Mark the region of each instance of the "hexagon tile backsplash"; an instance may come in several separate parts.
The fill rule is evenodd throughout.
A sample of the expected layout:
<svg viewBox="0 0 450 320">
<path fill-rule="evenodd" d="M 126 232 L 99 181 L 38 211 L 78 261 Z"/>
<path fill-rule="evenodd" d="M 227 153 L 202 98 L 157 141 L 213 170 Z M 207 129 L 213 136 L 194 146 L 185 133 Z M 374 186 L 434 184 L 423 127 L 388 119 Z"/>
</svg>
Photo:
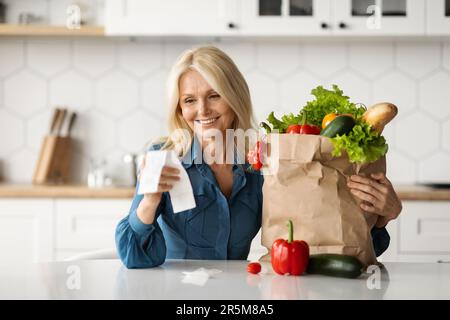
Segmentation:
<svg viewBox="0 0 450 320">
<path fill-rule="evenodd" d="M 0 174 L 6 182 L 30 183 L 43 137 L 47 133 L 53 107 L 63 105 L 78 112 L 79 117 L 73 132 L 76 143 L 74 155 L 73 180 L 78 183 L 85 183 L 91 160 L 105 159 L 108 174 L 117 184 L 124 184 L 126 176 L 122 161 L 124 154 L 141 152 L 148 141 L 165 134 L 164 86 L 170 66 L 182 51 L 199 43 L 192 40 L 151 40 L 107 39 L 2 38 L 0 42 Z M 450 42 L 445 40 L 409 41 L 336 42 L 288 40 L 227 40 L 213 43 L 228 53 L 240 68 L 249 83 L 257 119 L 262 121 L 272 109 L 279 113 L 295 111 L 311 98 L 309 90 L 320 84 L 328 86 L 336 82 L 354 101 L 368 105 L 382 101 L 391 101 L 399 107 L 399 116 L 384 130 L 390 149 L 388 155 L 388 176 L 394 183 L 405 184 L 421 181 L 450 181 Z"/>
</svg>

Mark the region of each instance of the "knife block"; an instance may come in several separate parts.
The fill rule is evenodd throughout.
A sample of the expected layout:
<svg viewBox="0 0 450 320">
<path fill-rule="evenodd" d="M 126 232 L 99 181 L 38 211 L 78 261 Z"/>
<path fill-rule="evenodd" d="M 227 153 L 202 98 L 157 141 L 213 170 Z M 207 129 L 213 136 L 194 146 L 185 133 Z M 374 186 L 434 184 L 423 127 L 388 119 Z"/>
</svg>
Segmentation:
<svg viewBox="0 0 450 320">
<path fill-rule="evenodd" d="M 46 135 L 42 144 L 38 160 L 33 177 L 33 184 L 56 184 L 67 183 L 70 178 L 70 163 L 72 147 L 72 139 L 69 137 Z"/>
</svg>

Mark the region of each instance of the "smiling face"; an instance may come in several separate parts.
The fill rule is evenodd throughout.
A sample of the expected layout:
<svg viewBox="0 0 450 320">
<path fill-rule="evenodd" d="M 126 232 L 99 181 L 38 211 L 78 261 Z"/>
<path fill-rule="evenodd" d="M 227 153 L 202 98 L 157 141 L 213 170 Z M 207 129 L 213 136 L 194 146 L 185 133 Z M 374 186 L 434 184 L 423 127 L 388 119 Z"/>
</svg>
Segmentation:
<svg viewBox="0 0 450 320">
<path fill-rule="evenodd" d="M 221 96 L 220 96 L 196 70 L 189 70 L 180 77 L 179 84 L 179 91 L 180 95 L 179 104 L 183 118 L 198 137 L 201 138 L 207 130 L 214 129 L 220 130 L 224 135 L 226 129 L 232 129 L 235 116 L 234 112 Z"/>
</svg>

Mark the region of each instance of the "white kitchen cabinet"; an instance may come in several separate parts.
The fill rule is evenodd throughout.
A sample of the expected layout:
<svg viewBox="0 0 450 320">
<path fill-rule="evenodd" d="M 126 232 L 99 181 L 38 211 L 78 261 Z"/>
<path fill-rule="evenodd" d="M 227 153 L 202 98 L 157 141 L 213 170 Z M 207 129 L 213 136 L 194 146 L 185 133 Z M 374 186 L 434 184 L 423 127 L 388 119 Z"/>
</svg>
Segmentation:
<svg viewBox="0 0 450 320">
<path fill-rule="evenodd" d="M 333 34 L 357 36 L 357 35 L 368 36 L 374 35 L 383 36 L 412 35 L 425 35 L 425 0 L 340 0 L 338 1 L 332 1 L 333 5 L 334 20 L 333 27 L 334 25 Z"/>
<path fill-rule="evenodd" d="M 332 29 L 331 20 L 331 4 L 330 0 L 247 0 L 240 2 L 241 21 L 239 25 L 241 34 L 250 36 L 255 35 L 273 36 L 274 35 L 329 35 Z"/>
<path fill-rule="evenodd" d="M 53 237 L 54 233 L 53 226 L 53 203 L 51 199 L 14 199 L 5 198 L 0 200 L 0 250 L 1 254 L 0 259 L 2 263 L 25 263 L 43 261 L 51 261 L 53 258 Z"/>
<path fill-rule="evenodd" d="M 127 215 L 131 205 L 131 199 L 73 199 L 55 198 L 35 199 L 1 198 L 0 204 L 0 262 L 13 262 L 22 263 L 61 260 L 78 254 L 97 249 L 115 248 L 115 229 L 120 219 Z"/>
<path fill-rule="evenodd" d="M 131 205 L 131 200 L 111 199 L 83 199 L 82 201 L 75 199 L 55 199 L 56 239 L 55 250 L 83 250 L 87 251 L 91 249 L 113 248 L 115 245 L 114 235 L 116 226 L 120 219 L 127 215 Z"/>
<path fill-rule="evenodd" d="M 156 0 L 108 0 L 105 5 L 106 7 L 105 18 L 105 33 L 108 35 L 122 35 L 139 36 L 150 35 L 154 36 L 187 35 L 194 36 L 227 35 L 236 34 L 238 30 L 236 22 L 237 20 L 237 0 L 166 0 L 162 1 Z"/>
<path fill-rule="evenodd" d="M 428 0 L 426 3 L 427 25 L 426 28 L 429 35 L 450 35 L 450 0 Z"/>
<path fill-rule="evenodd" d="M 382 256 L 382 261 L 417 262 L 435 262 L 439 260 L 446 261 L 450 261 L 450 201 L 403 201 L 403 210 L 398 219 L 389 223 L 387 229 L 391 236 L 391 243 L 389 249 Z"/>
</svg>

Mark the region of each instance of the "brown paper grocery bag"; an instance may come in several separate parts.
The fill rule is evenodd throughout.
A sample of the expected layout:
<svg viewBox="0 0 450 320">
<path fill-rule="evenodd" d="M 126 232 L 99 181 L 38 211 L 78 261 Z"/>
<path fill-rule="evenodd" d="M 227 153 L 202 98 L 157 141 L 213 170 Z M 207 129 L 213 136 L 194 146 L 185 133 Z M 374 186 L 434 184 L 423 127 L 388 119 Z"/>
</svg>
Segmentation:
<svg viewBox="0 0 450 320">
<path fill-rule="evenodd" d="M 329 138 L 321 136 L 290 134 L 268 134 L 267 143 L 270 150 L 264 169 L 262 240 L 262 245 L 269 249 L 269 253 L 260 260 L 270 260 L 270 252 L 272 244 L 278 238 L 287 239 L 287 220 L 292 220 L 294 224 L 294 239 L 306 241 L 309 245 L 311 254 L 324 253 L 335 253 L 355 256 L 366 266 L 377 263 L 370 232 L 377 219 L 375 214 L 363 212 L 359 206 L 361 201 L 351 193 L 346 184 L 347 178 L 354 174 L 362 174 L 369 175 L 376 172 L 386 172 L 385 156 L 375 162 L 367 165 L 359 165 L 351 163 L 345 153 L 339 157 L 332 157 L 333 146 Z"/>
</svg>

